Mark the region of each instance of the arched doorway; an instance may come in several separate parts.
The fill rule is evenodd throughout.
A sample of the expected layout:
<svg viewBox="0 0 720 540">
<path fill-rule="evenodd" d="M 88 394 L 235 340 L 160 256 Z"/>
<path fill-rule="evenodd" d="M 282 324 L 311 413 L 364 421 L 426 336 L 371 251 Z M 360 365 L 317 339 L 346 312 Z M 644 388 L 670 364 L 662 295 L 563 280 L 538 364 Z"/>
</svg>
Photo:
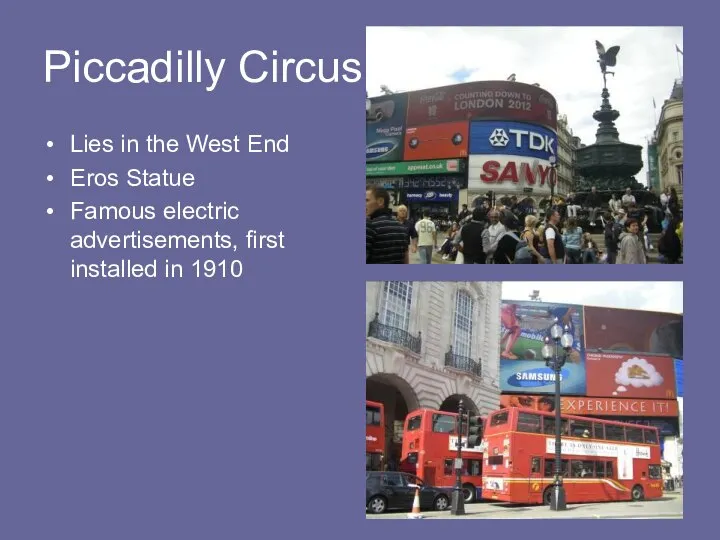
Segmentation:
<svg viewBox="0 0 720 540">
<path fill-rule="evenodd" d="M 463 405 L 466 411 L 470 411 L 474 414 L 478 414 L 479 409 L 475 404 L 472 399 L 465 395 L 459 394 L 454 394 L 447 397 L 441 404 L 439 410 L 449 412 L 458 413 L 459 401 L 463 400 Z"/>
<path fill-rule="evenodd" d="M 404 421 L 409 412 L 419 408 L 418 398 L 409 383 L 397 375 L 383 373 L 372 375 L 366 379 L 366 400 L 382 403 L 384 407 L 385 440 L 386 440 L 383 466 L 396 470 L 400 463 L 402 444 L 402 437 Z"/>
</svg>

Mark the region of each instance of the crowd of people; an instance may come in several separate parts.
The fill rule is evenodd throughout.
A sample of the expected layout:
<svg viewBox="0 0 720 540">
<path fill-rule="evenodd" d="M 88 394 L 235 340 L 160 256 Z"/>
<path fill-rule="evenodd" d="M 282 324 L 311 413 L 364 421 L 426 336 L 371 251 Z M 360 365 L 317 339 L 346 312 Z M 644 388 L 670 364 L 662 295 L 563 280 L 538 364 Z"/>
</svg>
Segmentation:
<svg viewBox="0 0 720 540">
<path fill-rule="evenodd" d="M 606 210 L 602 207 L 595 188 L 585 197 L 583 208 L 575 204 L 572 195 L 565 199 L 564 204 L 551 206 L 543 216 L 518 204 L 517 197 L 511 197 L 508 204 L 497 204 L 491 196 L 480 199 L 472 211 L 464 204 L 455 221 L 444 231 L 426 212 L 416 221 L 411 220 L 406 206 L 396 207 L 397 218 L 388 207 L 389 195 L 384 189 L 372 186 L 366 191 L 366 262 L 370 264 L 385 263 L 410 263 L 410 253 L 417 253 L 421 264 L 431 264 L 434 251 L 444 260 L 460 264 L 647 264 L 649 252 L 657 250 L 660 263 L 677 264 L 682 262 L 683 234 L 682 210 L 675 190 L 670 188 L 660 197 L 662 230 L 657 247 L 651 244 L 648 227 L 648 212 L 638 207 L 630 188 L 621 197 L 613 193 Z M 589 232 L 579 226 L 578 211 L 582 209 L 588 213 L 590 227 L 602 226 L 604 234 L 604 250 L 600 249 Z"/>
</svg>

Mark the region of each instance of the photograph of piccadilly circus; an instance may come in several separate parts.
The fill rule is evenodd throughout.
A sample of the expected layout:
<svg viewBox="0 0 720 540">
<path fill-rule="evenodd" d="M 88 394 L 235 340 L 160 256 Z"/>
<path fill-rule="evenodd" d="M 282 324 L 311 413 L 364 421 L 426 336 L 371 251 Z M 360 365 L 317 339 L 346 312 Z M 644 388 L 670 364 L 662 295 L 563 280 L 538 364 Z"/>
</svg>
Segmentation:
<svg viewBox="0 0 720 540">
<path fill-rule="evenodd" d="M 371 27 L 367 28 L 366 108 L 366 264 L 683 264 L 683 29 L 679 27 L 440 27 Z M 387 43 L 413 43 L 413 47 L 398 47 L 389 55 Z M 481 54 L 477 51 L 503 51 L 499 54 Z"/>
</svg>

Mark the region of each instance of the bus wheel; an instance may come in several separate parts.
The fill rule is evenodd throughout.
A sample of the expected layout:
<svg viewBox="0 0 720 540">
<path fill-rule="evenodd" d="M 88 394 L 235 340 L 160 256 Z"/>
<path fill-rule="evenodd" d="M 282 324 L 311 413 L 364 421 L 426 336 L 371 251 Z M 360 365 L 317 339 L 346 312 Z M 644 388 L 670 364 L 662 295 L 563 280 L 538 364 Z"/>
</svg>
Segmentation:
<svg viewBox="0 0 720 540">
<path fill-rule="evenodd" d="M 384 513 L 387 507 L 387 502 L 383 497 L 379 496 L 374 496 L 369 500 L 367 507 L 368 511 L 374 514 L 379 514 Z"/>
<path fill-rule="evenodd" d="M 551 505 L 552 497 L 552 486 L 549 487 L 544 490 L 543 495 L 543 504 L 547 506 Z"/>
<path fill-rule="evenodd" d="M 476 496 L 476 491 L 475 487 L 471 484 L 464 484 L 462 490 L 463 488 L 464 503 L 471 503 L 475 502 Z"/>
<path fill-rule="evenodd" d="M 644 492 L 642 487 L 638 485 L 637 485 L 632 488 L 631 495 L 633 501 L 638 501 L 643 499 L 644 497 Z"/>
</svg>

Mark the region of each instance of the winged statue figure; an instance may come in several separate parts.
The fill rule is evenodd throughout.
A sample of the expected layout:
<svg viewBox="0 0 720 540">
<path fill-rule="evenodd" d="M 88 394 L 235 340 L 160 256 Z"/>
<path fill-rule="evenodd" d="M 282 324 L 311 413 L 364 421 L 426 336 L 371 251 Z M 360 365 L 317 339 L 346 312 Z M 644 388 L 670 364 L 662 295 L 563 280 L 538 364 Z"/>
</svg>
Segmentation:
<svg viewBox="0 0 720 540">
<path fill-rule="evenodd" d="M 617 60 L 617 55 L 620 49 L 619 45 L 611 47 L 606 51 L 602 43 L 596 40 L 596 48 L 599 56 L 598 63 L 600 64 L 600 68 L 603 75 L 603 79 L 606 87 L 606 75 L 609 74 L 613 75 L 616 73 L 607 71 L 607 67 L 615 67 Z"/>
</svg>

